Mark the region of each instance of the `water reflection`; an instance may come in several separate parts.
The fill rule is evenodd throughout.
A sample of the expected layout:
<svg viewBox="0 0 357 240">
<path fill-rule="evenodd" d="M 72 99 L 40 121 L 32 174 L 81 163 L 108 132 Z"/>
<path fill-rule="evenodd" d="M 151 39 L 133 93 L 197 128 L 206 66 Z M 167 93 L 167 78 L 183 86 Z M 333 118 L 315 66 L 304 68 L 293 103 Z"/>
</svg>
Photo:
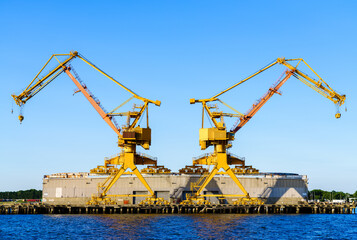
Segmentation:
<svg viewBox="0 0 357 240">
<path fill-rule="evenodd" d="M 100 222 L 108 227 L 109 231 L 114 231 L 122 237 L 127 238 L 136 238 L 145 236 L 145 237 L 154 239 L 157 238 L 179 238 L 183 239 L 204 238 L 213 238 L 217 239 L 229 236 L 231 237 L 241 235 L 243 238 L 249 224 L 244 223 L 247 221 L 259 216 L 231 214 L 213 215 L 149 215 L 138 214 L 134 215 L 106 215 L 96 216 Z M 233 235 L 232 229 L 236 233 Z"/>
<path fill-rule="evenodd" d="M 147 215 L 143 214 L 131 215 L 112 215 L 90 216 L 95 218 L 102 224 L 117 237 L 123 239 L 197 239 L 201 238 L 206 239 L 294 239 L 298 238 L 313 239 L 323 238 L 336 239 L 342 239 L 346 236 L 357 236 L 357 215 L 250 215 L 228 214 L 164 215 Z M 349 218 L 349 223 L 355 226 L 352 230 L 346 223 L 345 217 Z"/>
<path fill-rule="evenodd" d="M 228 214 L 189 214 L 181 215 L 175 214 L 171 215 L 163 214 L 114 214 L 110 215 L 0 215 L 0 239 L 117 239 L 275 239 L 295 239 L 299 238 L 308 239 L 354 239 L 357 235 L 357 214 L 324 214 L 278 215 L 250 215 Z"/>
</svg>

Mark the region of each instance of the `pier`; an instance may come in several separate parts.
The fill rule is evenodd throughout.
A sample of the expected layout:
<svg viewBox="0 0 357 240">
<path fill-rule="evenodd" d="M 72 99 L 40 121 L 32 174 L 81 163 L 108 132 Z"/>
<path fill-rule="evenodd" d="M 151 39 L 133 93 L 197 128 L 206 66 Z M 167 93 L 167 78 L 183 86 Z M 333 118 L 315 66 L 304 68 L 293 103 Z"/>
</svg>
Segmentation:
<svg viewBox="0 0 357 240">
<path fill-rule="evenodd" d="M 354 203 L 333 204 L 329 203 L 321 203 L 289 205 L 276 205 L 272 204 L 256 205 L 236 205 L 224 204 L 202 205 L 182 205 L 178 204 L 162 205 L 97 205 L 93 206 L 85 205 L 51 205 L 39 203 L 32 204 L 24 204 L 2 205 L 0 207 L 0 214 L 83 214 L 198 214 L 196 213 L 203 214 L 356 214 L 356 204 Z"/>
</svg>

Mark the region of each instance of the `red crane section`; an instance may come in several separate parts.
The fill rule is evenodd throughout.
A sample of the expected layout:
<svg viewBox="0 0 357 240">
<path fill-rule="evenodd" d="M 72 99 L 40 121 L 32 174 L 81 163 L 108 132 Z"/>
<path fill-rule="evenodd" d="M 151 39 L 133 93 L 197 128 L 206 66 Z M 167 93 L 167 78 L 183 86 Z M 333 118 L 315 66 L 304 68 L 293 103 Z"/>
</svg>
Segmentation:
<svg viewBox="0 0 357 240">
<path fill-rule="evenodd" d="M 282 94 L 278 91 L 283 84 L 293 75 L 294 71 L 292 70 L 288 70 L 285 72 L 285 76 L 282 80 L 281 77 L 268 91 L 257 103 L 253 104 L 252 108 L 243 116 L 239 119 L 235 127 L 232 128 L 230 132 L 235 133 L 243 127 L 260 109 L 275 93 L 276 93 L 280 95 Z"/>
<path fill-rule="evenodd" d="M 64 71 L 71 79 L 77 87 L 82 93 L 86 98 L 99 114 L 108 125 L 116 132 L 119 137 L 123 137 L 122 136 L 120 132 L 120 129 L 117 128 L 112 121 L 112 117 L 107 114 L 101 107 L 98 102 L 96 102 L 93 98 L 93 96 L 86 91 L 86 87 L 82 86 L 82 84 L 70 73 L 71 67 L 69 67 L 63 66 Z"/>
</svg>

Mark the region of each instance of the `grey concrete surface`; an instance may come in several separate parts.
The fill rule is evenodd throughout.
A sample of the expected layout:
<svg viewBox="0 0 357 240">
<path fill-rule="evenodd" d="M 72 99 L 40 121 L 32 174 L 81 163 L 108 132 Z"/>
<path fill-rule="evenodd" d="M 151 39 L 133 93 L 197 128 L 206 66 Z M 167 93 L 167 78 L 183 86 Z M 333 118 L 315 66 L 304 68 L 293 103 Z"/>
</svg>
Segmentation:
<svg viewBox="0 0 357 240">
<path fill-rule="evenodd" d="M 251 197 L 261 197 L 267 199 L 266 204 L 295 204 L 306 200 L 308 192 L 307 177 L 302 175 L 290 174 L 254 174 L 250 175 L 236 175 Z M 84 204 L 91 198 L 92 194 L 97 194 L 97 185 L 105 181 L 106 176 L 92 176 L 87 174 L 74 177 L 69 174 L 56 174 L 54 175 L 47 175 L 43 180 L 43 202 L 50 204 Z M 200 177 L 199 175 L 171 174 L 143 174 L 146 180 L 158 197 L 162 197 L 172 203 L 178 203 L 186 198 L 186 194 L 191 192 L 190 188 L 191 182 L 196 182 Z M 119 194 L 143 194 L 148 193 L 146 189 L 135 175 L 123 175 L 107 193 L 112 195 Z M 242 194 L 242 191 L 238 188 L 230 177 L 226 175 L 216 175 L 202 192 L 209 194 L 213 193 L 226 194 Z M 111 197 L 119 204 L 134 204 L 141 201 L 144 197 L 125 197 Z M 231 203 L 238 199 L 235 197 L 222 200 L 222 203 Z M 220 200 L 216 197 L 209 197 L 210 202 L 218 204 Z"/>
</svg>

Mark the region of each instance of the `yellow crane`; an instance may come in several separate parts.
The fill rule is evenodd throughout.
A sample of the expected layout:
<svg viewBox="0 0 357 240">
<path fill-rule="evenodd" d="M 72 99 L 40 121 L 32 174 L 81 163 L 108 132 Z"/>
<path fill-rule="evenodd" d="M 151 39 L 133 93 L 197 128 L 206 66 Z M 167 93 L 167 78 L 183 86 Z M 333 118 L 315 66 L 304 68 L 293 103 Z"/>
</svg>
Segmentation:
<svg viewBox="0 0 357 240">
<path fill-rule="evenodd" d="M 134 173 L 147 189 L 149 194 L 140 196 L 148 197 L 149 203 L 163 203 L 163 199 L 156 198 L 154 192 L 141 174 L 136 165 L 152 165 L 157 166 L 157 161 L 146 154 L 141 154 L 136 152 L 136 146 L 141 146 L 147 151 L 151 143 L 151 130 L 149 126 L 148 107 L 150 103 L 160 107 L 161 102 L 158 100 L 154 101 L 140 96 L 110 76 L 92 63 L 82 55 L 75 51 L 68 54 L 53 54 L 50 58 L 22 93 L 12 96 L 18 106 L 22 107 L 33 97 L 42 90 L 64 71 L 70 78 L 79 90 L 75 92 L 81 92 L 104 120 L 118 136 L 118 146 L 123 150 L 116 156 L 106 161 L 106 165 L 110 166 L 106 170 L 110 169 L 110 174 L 104 183 L 100 184 L 97 194 L 93 194 L 92 199 L 88 204 L 110 204 L 114 203 L 110 197 L 118 197 L 123 195 L 109 195 L 108 192 L 122 174 L 129 170 L 127 173 Z M 132 95 L 130 98 L 110 112 L 106 112 L 101 105 L 99 100 L 92 94 L 84 83 L 80 79 L 78 75 L 69 63 L 77 57 L 87 64 L 124 89 Z M 143 104 L 138 106 L 134 105 L 134 111 L 119 113 L 117 110 L 134 98 L 143 102 Z M 127 124 L 123 128 L 118 127 L 115 118 L 117 116 L 127 116 Z M 147 127 L 143 128 L 136 125 L 143 115 L 146 110 Z M 40 77 L 49 67 L 56 59 L 56 67 L 50 69 L 50 71 L 42 77 Z M 25 119 L 20 112 L 19 119 L 21 123 Z M 140 195 L 124 195 L 131 197 Z M 113 166 L 119 166 L 118 168 Z"/>
<path fill-rule="evenodd" d="M 199 143 L 203 151 L 210 146 L 214 146 L 214 152 L 211 154 L 206 154 L 193 160 L 193 166 L 206 165 L 214 165 L 211 172 L 203 174 L 197 182 L 191 184 L 192 195 L 188 194 L 182 204 L 205 204 L 209 202 L 203 197 L 211 197 L 213 196 L 222 198 L 233 197 L 239 198 L 234 204 L 262 204 L 261 199 L 249 197 L 249 194 L 233 172 L 229 165 L 240 164 L 244 161 L 238 157 L 226 151 L 232 146 L 232 142 L 235 138 L 235 133 L 245 125 L 270 98 L 276 93 L 281 94 L 278 90 L 291 76 L 293 76 L 325 97 L 333 102 L 339 107 L 345 103 L 346 96 L 336 93 L 302 58 L 292 59 L 278 58 L 270 64 L 248 77 L 210 98 L 204 99 L 190 99 L 190 104 L 202 103 L 202 127 L 199 131 Z M 287 69 L 277 83 L 273 85 L 265 95 L 256 103 L 252 107 L 245 115 L 241 113 L 218 98 L 218 97 L 272 67 L 277 64 L 280 64 L 288 68 Z M 203 195 L 202 192 L 207 185 L 218 172 L 221 169 L 230 176 L 242 192 L 242 194 L 235 194 L 231 195 L 225 194 L 217 194 Z M 236 113 L 225 113 L 217 111 L 212 111 L 212 109 L 216 109 L 218 105 L 209 105 L 210 102 L 220 102 Z M 224 117 L 237 117 L 238 121 L 230 131 L 227 131 L 224 121 Z M 311 77 L 297 68 L 302 62 L 316 75 L 317 79 Z M 204 116 L 205 112 L 214 126 L 210 128 L 204 128 Z M 335 117 L 339 119 L 341 115 L 338 110 Z"/>
</svg>

